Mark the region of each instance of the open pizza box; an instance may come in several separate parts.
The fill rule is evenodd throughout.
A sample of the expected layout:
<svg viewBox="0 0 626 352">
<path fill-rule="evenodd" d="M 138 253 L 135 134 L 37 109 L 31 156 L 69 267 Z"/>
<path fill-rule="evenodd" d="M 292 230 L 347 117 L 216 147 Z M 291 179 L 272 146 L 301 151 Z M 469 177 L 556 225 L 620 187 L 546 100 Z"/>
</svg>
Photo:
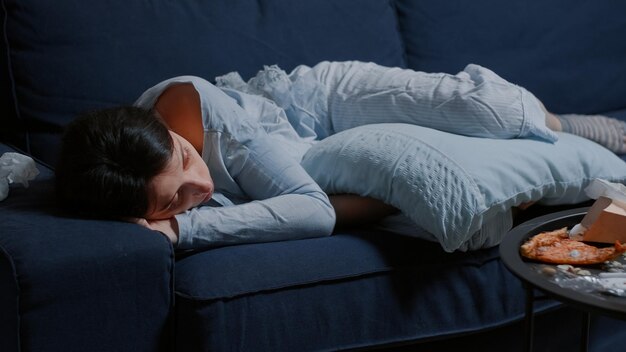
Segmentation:
<svg viewBox="0 0 626 352">
<path fill-rule="evenodd" d="M 626 187 L 620 184 L 611 183 L 603 180 L 594 180 L 592 184 L 585 190 L 591 197 L 597 199 L 590 208 L 580 224 L 586 229 L 583 234 L 583 241 L 594 242 L 609 243 L 613 244 L 617 239 L 622 243 L 626 243 Z"/>
</svg>

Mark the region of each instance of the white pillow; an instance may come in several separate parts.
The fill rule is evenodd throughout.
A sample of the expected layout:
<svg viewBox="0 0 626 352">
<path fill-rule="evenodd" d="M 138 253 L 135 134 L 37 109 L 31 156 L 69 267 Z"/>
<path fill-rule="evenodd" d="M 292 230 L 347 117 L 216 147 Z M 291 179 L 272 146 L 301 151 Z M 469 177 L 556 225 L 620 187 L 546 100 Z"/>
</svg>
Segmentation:
<svg viewBox="0 0 626 352">
<path fill-rule="evenodd" d="M 567 133 L 559 133 L 559 141 L 552 143 L 529 139 L 495 139 L 467 137 L 409 124 L 374 124 L 354 128 L 338 133 L 319 142 L 306 153 L 302 161 L 303 166 L 327 193 L 352 193 L 379 199 L 398 208 L 419 227 L 431 234 L 446 251 L 473 249 L 481 246 L 497 244 L 512 224 L 497 217 L 509 214 L 511 207 L 535 200 L 545 204 L 573 204 L 588 200 L 583 190 L 595 177 L 619 183 L 626 183 L 626 164 L 613 153 L 594 142 Z M 497 231 L 484 229 L 490 223 L 498 223 Z"/>
</svg>

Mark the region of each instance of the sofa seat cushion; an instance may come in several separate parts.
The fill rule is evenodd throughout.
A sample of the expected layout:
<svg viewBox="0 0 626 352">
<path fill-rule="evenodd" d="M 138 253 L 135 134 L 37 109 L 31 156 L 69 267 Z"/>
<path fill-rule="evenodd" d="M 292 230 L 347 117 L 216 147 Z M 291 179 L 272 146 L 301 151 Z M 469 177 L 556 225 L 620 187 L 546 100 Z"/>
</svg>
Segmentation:
<svg viewBox="0 0 626 352">
<path fill-rule="evenodd" d="M 499 262 L 497 248 L 470 252 L 445 253 L 438 244 L 388 233 L 363 231 L 355 234 L 342 233 L 323 238 L 226 247 L 192 254 L 178 260 L 176 266 L 176 289 L 177 349 L 182 350 L 228 350 L 234 348 L 230 343 L 238 340 L 237 350 L 273 351 L 278 346 L 289 346 L 293 350 L 334 350 L 433 338 L 486 329 L 518 319 L 523 315 L 524 302 L 522 285 Z M 556 304 L 549 301 L 541 304 L 539 310 Z"/>
</svg>

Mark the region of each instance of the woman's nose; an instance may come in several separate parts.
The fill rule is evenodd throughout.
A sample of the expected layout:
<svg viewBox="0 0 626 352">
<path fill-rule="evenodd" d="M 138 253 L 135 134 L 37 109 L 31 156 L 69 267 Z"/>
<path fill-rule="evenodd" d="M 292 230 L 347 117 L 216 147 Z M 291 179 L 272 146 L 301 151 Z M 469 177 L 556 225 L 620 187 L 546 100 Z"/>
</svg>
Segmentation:
<svg viewBox="0 0 626 352">
<path fill-rule="evenodd" d="M 195 195 L 199 195 L 208 193 L 213 191 L 213 187 L 212 183 L 208 180 L 207 180 L 197 179 L 199 180 L 194 180 L 191 184 L 192 193 Z"/>
<path fill-rule="evenodd" d="M 212 180 L 208 172 L 206 165 L 202 161 L 202 164 L 195 164 L 186 171 L 185 176 L 186 179 L 185 182 L 188 185 L 190 193 L 194 196 L 204 195 L 205 197 L 207 193 L 213 193 L 214 187 Z"/>
</svg>

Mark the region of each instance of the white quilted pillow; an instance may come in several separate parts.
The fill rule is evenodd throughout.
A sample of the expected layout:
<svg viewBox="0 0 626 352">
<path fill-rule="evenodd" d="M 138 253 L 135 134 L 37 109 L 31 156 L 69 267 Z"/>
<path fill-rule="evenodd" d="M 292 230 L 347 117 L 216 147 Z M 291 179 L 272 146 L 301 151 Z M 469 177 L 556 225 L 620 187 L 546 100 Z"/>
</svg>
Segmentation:
<svg viewBox="0 0 626 352">
<path fill-rule="evenodd" d="M 554 143 L 528 139 L 514 139 L 504 140 L 468 137 L 408 124 L 373 124 L 346 130 L 320 141 L 307 152 L 301 163 L 327 193 L 351 193 L 377 198 L 400 209 L 417 227 L 425 230 L 448 251 L 473 249 L 497 244 L 511 226 L 510 208 L 526 202 L 539 201 L 545 204 L 576 204 L 588 199 L 583 190 L 595 177 L 615 182 L 626 183 L 626 164 L 610 151 L 593 142 L 573 135 L 560 133 L 558 142 Z M 502 216 L 509 216 L 503 222 Z"/>
</svg>

